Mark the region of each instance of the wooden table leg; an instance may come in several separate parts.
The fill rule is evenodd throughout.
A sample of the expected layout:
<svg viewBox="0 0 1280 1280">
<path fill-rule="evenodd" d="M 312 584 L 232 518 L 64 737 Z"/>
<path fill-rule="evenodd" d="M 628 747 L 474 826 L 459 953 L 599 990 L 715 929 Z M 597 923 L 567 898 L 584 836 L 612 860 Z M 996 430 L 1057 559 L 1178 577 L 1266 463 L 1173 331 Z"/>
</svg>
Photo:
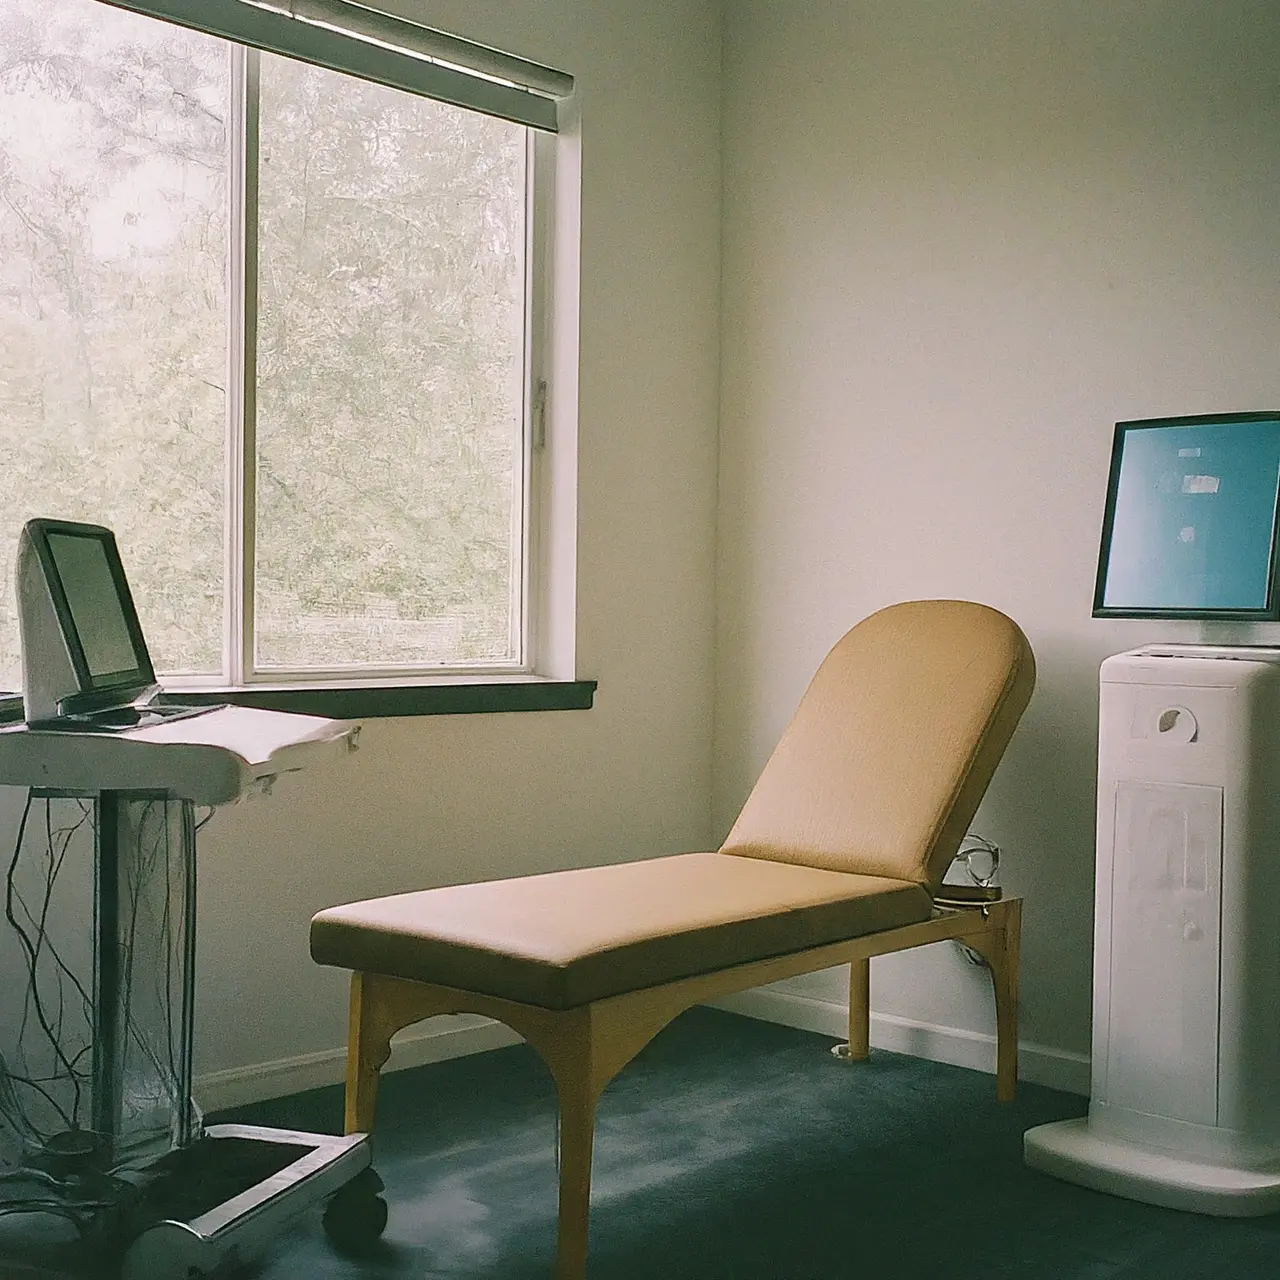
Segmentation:
<svg viewBox="0 0 1280 1280">
<path fill-rule="evenodd" d="M 839 1056 L 849 1061 L 865 1061 L 869 1056 L 870 978 L 870 958 L 854 959 L 850 964 L 848 1017 L 849 1035 L 847 1051 Z"/>
<path fill-rule="evenodd" d="M 590 1192 L 596 1101 L 592 1091 L 582 1081 L 558 1081 L 559 1107 L 559 1171 L 558 1236 L 556 1280 L 585 1280 L 587 1272 Z"/>
<path fill-rule="evenodd" d="M 1013 1101 L 1016 1094 L 1018 1055 L 1018 1006 L 1021 899 L 1003 899 L 987 908 L 990 929 L 967 937 L 963 940 L 986 960 L 991 974 L 996 1008 L 997 1036 L 997 1098 L 1001 1101 Z"/>
</svg>

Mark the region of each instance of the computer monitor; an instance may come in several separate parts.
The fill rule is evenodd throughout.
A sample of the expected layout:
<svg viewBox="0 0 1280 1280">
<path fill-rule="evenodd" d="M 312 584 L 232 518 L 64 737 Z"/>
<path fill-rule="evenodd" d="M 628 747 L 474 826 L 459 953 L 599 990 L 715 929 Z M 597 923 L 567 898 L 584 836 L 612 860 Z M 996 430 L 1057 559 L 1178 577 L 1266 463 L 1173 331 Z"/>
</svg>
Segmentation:
<svg viewBox="0 0 1280 1280">
<path fill-rule="evenodd" d="M 1280 620 L 1280 602 L 1276 587 L 1277 523 L 1280 516 L 1280 412 L 1253 412 L 1125 421 L 1116 423 L 1093 606 L 1094 617 L 1196 618 L 1230 620 Z"/>
<path fill-rule="evenodd" d="M 85 713 L 128 704 L 156 687 L 155 674 L 112 531 L 97 525 L 43 518 L 27 521 L 19 544 L 18 589 L 28 721 Z"/>
</svg>

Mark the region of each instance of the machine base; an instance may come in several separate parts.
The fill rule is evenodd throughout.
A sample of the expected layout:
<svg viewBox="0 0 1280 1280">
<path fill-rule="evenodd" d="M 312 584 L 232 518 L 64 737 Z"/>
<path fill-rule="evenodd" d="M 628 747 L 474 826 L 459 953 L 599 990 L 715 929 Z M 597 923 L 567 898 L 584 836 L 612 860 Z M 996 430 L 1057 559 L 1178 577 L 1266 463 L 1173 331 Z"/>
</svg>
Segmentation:
<svg viewBox="0 0 1280 1280">
<path fill-rule="evenodd" d="M 261 1146 L 264 1152 L 285 1149 L 287 1164 L 224 1201 L 195 1214 L 174 1213 L 150 1224 L 132 1241 L 123 1258 L 120 1280 L 181 1280 L 208 1275 L 230 1263 L 241 1263 L 251 1258 L 296 1215 L 349 1187 L 356 1191 L 355 1199 L 374 1203 L 382 1184 L 371 1170 L 368 1135 L 358 1134 L 340 1137 L 242 1125 L 209 1126 L 203 1141 L 245 1147 Z M 194 1148 L 176 1152 L 175 1203 L 180 1203 L 200 1187 L 200 1169 L 183 1170 L 183 1160 Z M 379 1234 L 386 1220 L 385 1211 L 375 1229 L 371 1221 L 368 1236 Z"/>
<path fill-rule="evenodd" d="M 1024 1156 L 1027 1166 L 1054 1176 L 1099 1191 L 1163 1207 L 1218 1216 L 1243 1217 L 1260 1216 L 1280 1210 L 1280 1169 L 1242 1169 L 1206 1163 L 1096 1135 L 1090 1129 L 1087 1117 L 1043 1125 L 1024 1133 Z"/>
<path fill-rule="evenodd" d="M 194 1143 L 174 1149 L 151 1164 L 121 1165 L 110 1171 L 88 1169 L 58 1177 L 34 1166 L 0 1176 L 0 1271 L 3 1280 L 197 1280 L 250 1261 L 296 1216 L 323 1203 L 325 1233 L 340 1252 L 360 1252 L 372 1247 L 387 1223 L 381 1180 L 371 1166 L 369 1140 L 364 1133 L 342 1137 L 254 1126 L 225 1124 L 208 1127 Z"/>
</svg>

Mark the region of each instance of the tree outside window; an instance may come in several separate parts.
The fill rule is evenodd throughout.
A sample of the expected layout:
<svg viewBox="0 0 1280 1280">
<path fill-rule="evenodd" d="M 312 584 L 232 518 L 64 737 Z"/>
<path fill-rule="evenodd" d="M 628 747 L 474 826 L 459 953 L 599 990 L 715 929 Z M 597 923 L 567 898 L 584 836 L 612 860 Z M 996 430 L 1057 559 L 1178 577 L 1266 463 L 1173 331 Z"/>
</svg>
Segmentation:
<svg viewBox="0 0 1280 1280">
<path fill-rule="evenodd" d="M 0 467 L 8 483 L 0 546 L 10 577 L 19 526 L 34 514 L 96 521 L 115 529 L 158 670 L 225 679 L 240 588 L 255 622 L 246 673 L 519 667 L 523 654 L 529 147 L 528 128 L 160 23 L 85 0 L 0 0 Z M 18 688 L 17 624 L 11 587 L 0 601 L 0 681 Z M 245 533 L 254 549 L 243 584 L 234 559 L 241 506 L 254 516 Z M 242 468 L 235 454 L 245 412 L 252 453 Z"/>
</svg>

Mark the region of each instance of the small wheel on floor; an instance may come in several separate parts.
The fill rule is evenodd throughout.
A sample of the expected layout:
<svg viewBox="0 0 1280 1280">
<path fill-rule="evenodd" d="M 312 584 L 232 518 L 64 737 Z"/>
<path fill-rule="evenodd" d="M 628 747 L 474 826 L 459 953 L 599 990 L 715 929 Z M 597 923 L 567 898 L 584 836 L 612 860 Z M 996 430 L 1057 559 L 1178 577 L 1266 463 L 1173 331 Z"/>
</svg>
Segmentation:
<svg viewBox="0 0 1280 1280">
<path fill-rule="evenodd" d="M 358 1253 L 366 1250 L 380 1238 L 388 1222 L 388 1205 L 380 1194 L 384 1187 L 382 1180 L 371 1168 L 366 1168 L 330 1198 L 323 1215 L 323 1225 L 327 1236 L 336 1249 L 344 1253 Z"/>
</svg>

